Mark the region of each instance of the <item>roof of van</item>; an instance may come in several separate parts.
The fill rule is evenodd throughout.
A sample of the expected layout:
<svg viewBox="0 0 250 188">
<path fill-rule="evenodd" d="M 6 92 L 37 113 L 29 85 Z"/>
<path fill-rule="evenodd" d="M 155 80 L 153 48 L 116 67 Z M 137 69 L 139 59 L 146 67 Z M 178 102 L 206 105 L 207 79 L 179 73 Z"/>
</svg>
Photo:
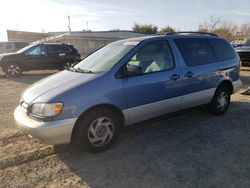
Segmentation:
<svg viewBox="0 0 250 188">
<path fill-rule="evenodd" d="M 134 41 L 139 42 L 150 39 L 155 38 L 183 38 L 196 37 L 217 38 L 222 38 L 217 35 L 212 33 L 198 32 L 173 32 L 171 33 L 167 33 L 164 35 L 150 35 L 142 37 L 132 38 L 121 40 L 119 41 Z"/>
</svg>

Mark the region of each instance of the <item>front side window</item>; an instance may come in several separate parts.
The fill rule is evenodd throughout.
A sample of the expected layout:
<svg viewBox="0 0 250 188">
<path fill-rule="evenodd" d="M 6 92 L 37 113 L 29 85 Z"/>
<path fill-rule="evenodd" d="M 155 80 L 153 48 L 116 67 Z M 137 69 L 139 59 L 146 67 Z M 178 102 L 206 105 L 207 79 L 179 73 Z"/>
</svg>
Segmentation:
<svg viewBox="0 0 250 188">
<path fill-rule="evenodd" d="M 156 41 L 158 42 L 153 42 L 146 45 L 139 50 L 131 59 L 128 63 L 128 65 L 132 65 L 139 66 L 141 69 L 143 74 L 144 74 L 161 71 L 165 70 L 169 70 L 174 68 L 174 61 L 170 47 L 167 41 Z"/>
<path fill-rule="evenodd" d="M 103 47 L 87 57 L 81 61 L 81 62 L 74 66 L 74 69 L 87 70 L 85 71 L 94 72 L 105 72 L 109 70 L 117 63 L 133 48 L 139 43 L 137 42 L 128 42 L 121 41 L 117 42 L 114 42 Z"/>
<path fill-rule="evenodd" d="M 207 39 L 203 38 L 179 38 L 174 40 L 177 46 L 180 51 L 185 62 L 188 66 L 195 66 L 212 63 L 216 62 L 216 58 L 212 48 L 210 44 L 208 43 Z"/>
<path fill-rule="evenodd" d="M 44 48 L 40 45 L 36 46 L 35 46 L 31 48 L 28 50 L 27 51 L 28 55 L 37 56 L 46 54 L 45 53 Z"/>
</svg>

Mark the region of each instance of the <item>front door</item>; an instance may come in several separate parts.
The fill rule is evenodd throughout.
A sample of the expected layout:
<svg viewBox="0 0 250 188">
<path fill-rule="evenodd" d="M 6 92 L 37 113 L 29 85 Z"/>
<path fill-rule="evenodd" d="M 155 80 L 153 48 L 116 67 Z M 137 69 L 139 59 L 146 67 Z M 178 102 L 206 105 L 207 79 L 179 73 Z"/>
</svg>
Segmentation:
<svg viewBox="0 0 250 188">
<path fill-rule="evenodd" d="M 43 44 L 39 44 L 35 46 L 34 46 L 26 51 L 23 56 L 22 60 L 22 64 L 26 70 L 36 70 L 43 69 L 47 66 L 45 66 L 47 60 L 47 56 L 46 51 Z"/>
<path fill-rule="evenodd" d="M 177 63 L 175 62 L 172 51 L 169 44 L 167 40 L 160 40 L 148 43 L 139 49 L 127 63 L 126 66 L 138 66 L 142 70 L 142 74 L 138 75 L 129 76 L 123 79 L 125 90 L 126 96 L 127 108 L 124 112 L 126 116 L 126 124 L 131 124 L 148 119 L 153 118 L 157 116 L 176 111 L 180 110 L 181 100 L 181 83 L 179 67 Z"/>
</svg>

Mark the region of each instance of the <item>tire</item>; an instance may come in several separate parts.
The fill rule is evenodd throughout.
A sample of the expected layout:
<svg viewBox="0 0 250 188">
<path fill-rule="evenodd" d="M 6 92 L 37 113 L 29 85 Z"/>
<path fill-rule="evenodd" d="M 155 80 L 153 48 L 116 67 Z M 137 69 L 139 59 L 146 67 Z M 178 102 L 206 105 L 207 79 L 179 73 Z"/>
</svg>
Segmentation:
<svg viewBox="0 0 250 188">
<path fill-rule="evenodd" d="M 224 86 L 220 86 L 216 91 L 213 98 L 208 107 L 210 112 L 215 115 L 221 115 L 225 113 L 229 107 L 230 103 L 230 92 L 228 88 Z"/>
<path fill-rule="evenodd" d="M 16 63 L 10 63 L 6 66 L 5 70 L 6 74 L 10 77 L 17 77 L 21 75 L 22 73 L 22 69 L 20 65 Z"/>
<path fill-rule="evenodd" d="M 70 63 L 63 63 L 63 65 L 57 69 L 60 71 L 62 71 L 66 69 L 70 66 Z"/>
<path fill-rule="evenodd" d="M 116 113 L 111 110 L 103 108 L 99 108 L 99 109 L 92 110 L 84 115 L 77 121 L 75 129 L 73 134 L 74 138 L 73 137 L 73 142 L 79 146 L 81 146 L 83 150 L 84 150 L 91 153 L 97 153 L 102 152 L 110 148 L 118 137 L 120 125 L 121 124 L 119 118 Z"/>
</svg>

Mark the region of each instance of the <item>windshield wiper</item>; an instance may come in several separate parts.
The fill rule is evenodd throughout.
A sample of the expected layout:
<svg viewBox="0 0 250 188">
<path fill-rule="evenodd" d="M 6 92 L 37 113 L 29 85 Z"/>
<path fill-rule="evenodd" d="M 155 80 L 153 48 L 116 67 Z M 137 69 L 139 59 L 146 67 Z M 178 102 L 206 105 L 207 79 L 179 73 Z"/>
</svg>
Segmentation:
<svg viewBox="0 0 250 188">
<path fill-rule="evenodd" d="M 84 73 L 94 73 L 90 70 L 87 70 L 79 68 L 69 67 L 68 70 L 70 71 Z"/>
</svg>

